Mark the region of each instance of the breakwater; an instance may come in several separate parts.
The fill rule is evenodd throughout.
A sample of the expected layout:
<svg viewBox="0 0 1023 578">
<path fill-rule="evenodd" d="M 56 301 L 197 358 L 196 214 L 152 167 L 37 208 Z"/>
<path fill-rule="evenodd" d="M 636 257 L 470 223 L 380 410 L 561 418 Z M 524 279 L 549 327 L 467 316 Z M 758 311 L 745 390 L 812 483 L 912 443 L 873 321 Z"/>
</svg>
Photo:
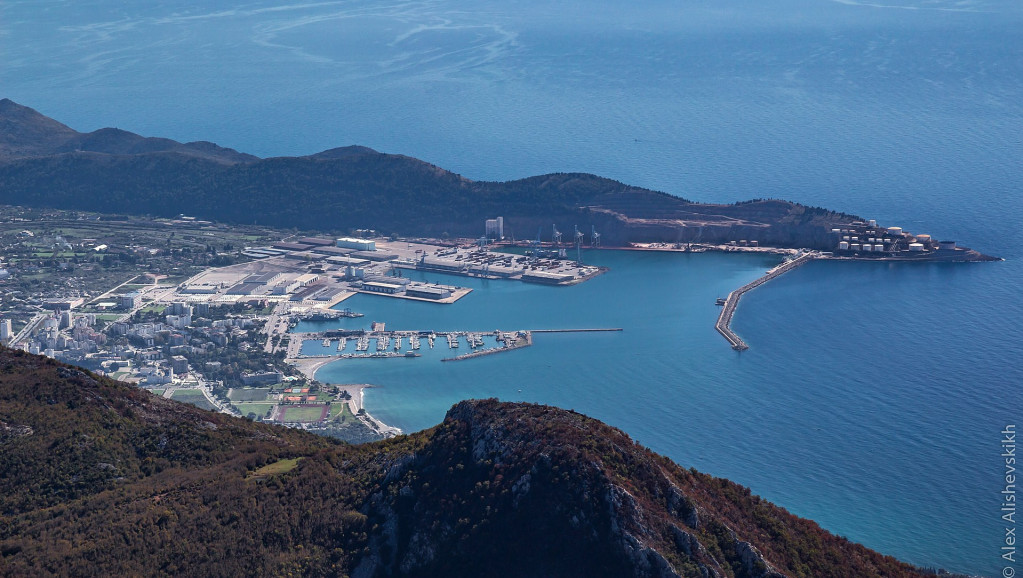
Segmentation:
<svg viewBox="0 0 1023 578">
<path fill-rule="evenodd" d="M 763 276 L 731 292 L 726 299 L 721 312 L 715 326 L 716 330 L 729 341 L 733 349 L 740 351 L 747 350 L 748 346 L 730 327 L 736 308 L 742 296 L 747 292 L 767 282 L 812 260 L 819 255 L 815 252 L 808 252 L 792 260 L 786 262 L 770 270 Z"/>
</svg>

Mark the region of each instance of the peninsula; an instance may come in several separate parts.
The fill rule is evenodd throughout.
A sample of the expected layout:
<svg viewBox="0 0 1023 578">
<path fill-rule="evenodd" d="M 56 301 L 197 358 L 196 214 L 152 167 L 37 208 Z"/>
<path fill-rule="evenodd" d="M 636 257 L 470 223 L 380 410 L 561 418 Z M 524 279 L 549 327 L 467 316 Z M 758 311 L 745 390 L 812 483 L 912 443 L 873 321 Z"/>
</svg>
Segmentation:
<svg viewBox="0 0 1023 578">
<path fill-rule="evenodd" d="M 589 232 L 588 243 L 622 247 L 635 243 L 752 245 L 822 250 L 853 258 L 901 258 L 955 260 L 983 260 L 992 258 L 960 248 L 952 241 L 919 239 L 885 228 L 883 234 L 869 232 L 872 223 L 857 216 L 781 200 L 759 199 L 730 204 L 703 204 L 588 174 L 556 173 L 501 183 L 474 181 L 418 159 L 352 146 L 300 157 L 260 158 L 205 142 L 181 143 L 168 139 L 148 138 L 111 127 L 84 134 L 8 99 L 0 100 L 0 203 L 123 214 L 174 217 L 182 213 L 218 222 L 344 232 L 361 228 L 404 237 L 479 237 L 482 223 L 501 214 L 505 237 L 529 241 L 551 230 L 551 242 L 559 224 L 575 227 L 577 237 L 565 239 L 570 245 Z"/>
</svg>

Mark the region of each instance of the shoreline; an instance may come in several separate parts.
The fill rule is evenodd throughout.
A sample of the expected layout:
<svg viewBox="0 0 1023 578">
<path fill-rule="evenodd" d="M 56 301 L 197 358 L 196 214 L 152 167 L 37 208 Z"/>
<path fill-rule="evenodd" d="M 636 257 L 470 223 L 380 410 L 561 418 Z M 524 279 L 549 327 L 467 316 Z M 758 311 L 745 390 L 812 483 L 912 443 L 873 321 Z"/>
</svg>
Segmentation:
<svg viewBox="0 0 1023 578">
<path fill-rule="evenodd" d="M 349 384 L 333 383 L 328 385 L 337 387 L 342 391 L 346 391 L 352 397 L 346 401 L 353 414 L 370 428 L 378 432 L 386 438 L 393 437 L 404 433 L 401 429 L 387 424 L 372 415 L 367 411 L 360 415 L 359 410 L 365 410 L 364 395 L 364 389 L 378 387 L 372 384 Z M 315 376 L 318 370 L 331 363 L 340 360 L 342 356 L 319 356 L 315 357 L 301 357 L 288 359 L 284 361 L 296 368 L 312 382 L 321 383 Z"/>
<path fill-rule="evenodd" d="M 365 408 L 365 390 L 379 386 L 364 383 L 358 384 L 328 384 L 348 393 L 351 397 L 346 402 L 354 415 L 368 427 L 381 434 L 384 439 L 390 438 L 405 433 L 399 428 L 387 424 L 370 414 Z M 323 383 L 315 379 L 315 372 L 332 362 L 340 360 L 340 357 L 332 357 L 328 359 L 320 359 L 315 363 L 308 365 L 306 369 L 301 369 L 312 380 L 318 383 Z"/>
</svg>

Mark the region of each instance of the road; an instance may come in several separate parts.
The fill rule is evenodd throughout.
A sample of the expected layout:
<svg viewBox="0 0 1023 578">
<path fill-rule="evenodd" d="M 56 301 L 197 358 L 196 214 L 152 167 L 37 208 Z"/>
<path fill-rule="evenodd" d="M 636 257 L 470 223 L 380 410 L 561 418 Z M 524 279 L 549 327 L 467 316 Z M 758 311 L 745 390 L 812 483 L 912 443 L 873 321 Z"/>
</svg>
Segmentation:
<svg viewBox="0 0 1023 578">
<path fill-rule="evenodd" d="M 287 332 L 290 326 L 290 319 L 287 315 L 290 309 L 290 304 L 285 301 L 277 304 L 261 331 L 267 335 L 267 339 L 264 347 L 264 351 L 272 354 L 277 349 L 274 345 L 274 337 L 278 336 L 282 338 Z"/>
</svg>

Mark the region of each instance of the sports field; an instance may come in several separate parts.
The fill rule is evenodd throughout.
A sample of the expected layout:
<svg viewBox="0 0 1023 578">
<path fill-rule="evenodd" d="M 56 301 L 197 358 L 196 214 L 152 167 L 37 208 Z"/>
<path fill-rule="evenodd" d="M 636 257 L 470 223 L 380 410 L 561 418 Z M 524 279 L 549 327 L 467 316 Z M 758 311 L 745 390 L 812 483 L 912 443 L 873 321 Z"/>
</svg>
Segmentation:
<svg viewBox="0 0 1023 578">
<path fill-rule="evenodd" d="M 265 400 L 270 390 L 269 388 L 242 388 L 238 389 L 232 389 L 229 395 L 229 399 L 233 402 L 240 402 L 263 401 Z"/>
<path fill-rule="evenodd" d="M 295 422 L 306 423 L 322 421 L 327 416 L 329 409 L 327 405 L 318 404 L 316 405 L 294 405 L 282 406 L 281 410 L 281 414 L 277 421 L 284 422 Z"/>
</svg>

